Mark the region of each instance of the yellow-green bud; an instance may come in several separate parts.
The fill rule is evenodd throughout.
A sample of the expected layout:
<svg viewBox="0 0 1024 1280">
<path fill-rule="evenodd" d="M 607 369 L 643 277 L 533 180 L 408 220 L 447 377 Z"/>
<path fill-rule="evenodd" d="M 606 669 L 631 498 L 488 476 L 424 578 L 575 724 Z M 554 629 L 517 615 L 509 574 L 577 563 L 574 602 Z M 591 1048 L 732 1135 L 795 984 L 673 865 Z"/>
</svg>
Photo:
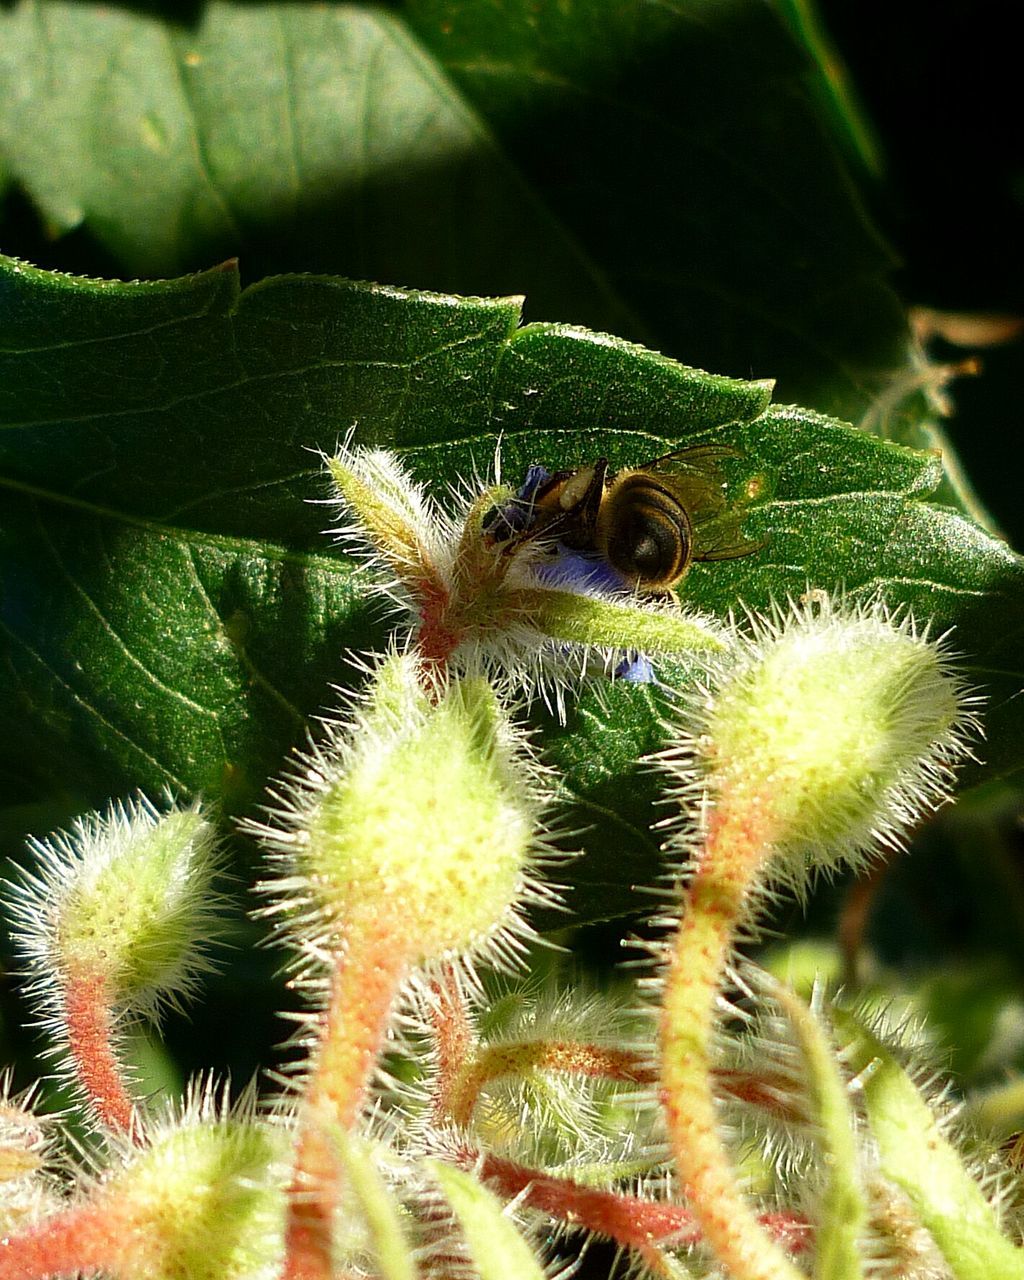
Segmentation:
<svg viewBox="0 0 1024 1280">
<path fill-rule="evenodd" d="M 392 656 L 379 667 L 365 707 L 352 725 L 337 728 L 332 740 L 308 760 L 290 811 L 283 813 L 290 831 L 261 830 L 268 843 L 285 853 L 289 872 L 277 890 L 287 906 L 296 904 L 319 923 L 318 938 L 333 949 L 355 934 L 386 931 L 395 948 L 405 948 L 411 964 L 471 949 L 514 921 L 514 905 L 538 891 L 529 874 L 534 859 L 538 790 L 525 750 L 518 746 L 490 685 L 482 678 L 455 680 L 438 688 L 424 687 L 422 670 L 411 655 Z"/>
<path fill-rule="evenodd" d="M 76 974 L 102 981 L 112 1003 L 150 1014 L 160 1000 L 176 1001 L 189 992 L 197 975 L 207 966 L 204 947 L 215 930 L 217 901 L 210 888 L 219 860 L 215 830 L 196 805 L 161 812 L 141 796 L 137 801 L 112 806 L 108 813 L 78 820 L 70 833 L 58 833 L 44 841 L 29 841 L 38 862 L 9 889 L 19 940 L 28 960 L 32 983 L 48 1004 L 53 1002 L 53 987 Z"/>
<path fill-rule="evenodd" d="M 429 585 L 440 586 L 447 573 L 451 557 L 452 527 L 421 489 L 407 476 L 395 455 L 382 450 L 351 449 L 345 445 L 335 457 L 327 459 L 327 470 L 344 506 L 339 527 L 334 531 L 349 549 L 359 555 L 374 554 L 395 577 L 397 587 L 411 594 L 412 602 Z"/>
<path fill-rule="evenodd" d="M 785 862 L 775 870 L 799 883 L 805 868 L 859 856 L 876 842 L 896 843 L 910 822 L 948 797 L 952 763 L 967 753 L 964 731 L 977 726 L 965 709 L 964 689 L 941 648 L 918 633 L 910 619 L 895 623 L 880 605 L 851 610 L 816 601 L 775 624 L 761 622 L 716 685 L 700 725 L 696 744 L 714 797 L 763 824 L 766 837 Z"/>
<path fill-rule="evenodd" d="M 112 1216 L 125 1224 L 123 1251 L 124 1274 L 143 1275 L 153 1280 L 269 1280 L 279 1274 L 282 1254 L 288 1155 L 285 1133 L 250 1115 L 215 1115 L 215 1102 L 207 1095 L 178 1122 L 169 1122 L 147 1135 L 147 1145 L 132 1150 L 124 1167 L 107 1179 L 100 1192 L 100 1203 L 110 1203 Z"/>
</svg>

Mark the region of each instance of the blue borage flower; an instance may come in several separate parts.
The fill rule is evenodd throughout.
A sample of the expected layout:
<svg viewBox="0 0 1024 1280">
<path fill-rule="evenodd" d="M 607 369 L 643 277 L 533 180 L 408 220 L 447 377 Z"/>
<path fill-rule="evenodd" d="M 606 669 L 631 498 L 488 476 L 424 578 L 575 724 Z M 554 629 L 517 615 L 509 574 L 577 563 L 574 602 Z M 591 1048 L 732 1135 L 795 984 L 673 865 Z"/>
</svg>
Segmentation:
<svg viewBox="0 0 1024 1280">
<path fill-rule="evenodd" d="M 533 517 L 534 502 L 537 494 L 552 479 L 552 473 L 540 464 L 531 464 L 528 468 L 524 479 L 518 490 L 503 502 L 498 502 L 484 520 L 495 540 L 502 542 L 521 534 L 529 528 Z"/>
<path fill-rule="evenodd" d="M 621 679 L 644 683 L 654 677 L 648 655 L 722 651 L 728 644 L 714 622 L 682 611 L 673 599 L 640 598 L 616 571 L 597 557 L 566 548 L 555 539 L 493 537 L 495 522 L 515 532 L 529 529 L 532 498 L 551 476 L 545 467 L 531 467 L 519 488 L 477 482 L 454 496 L 462 510 L 450 517 L 406 474 L 395 455 L 383 451 L 354 448 L 347 442 L 326 464 L 342 501 L 341 520 L 333 531 L 373 569 L 381 590 L 409 621 L 408 639 L 426 666 L 470 673 L 482 669 L 520 698 L 538 693 L 561 716 L 566 692 L 596 667 Z"/>
</svg>

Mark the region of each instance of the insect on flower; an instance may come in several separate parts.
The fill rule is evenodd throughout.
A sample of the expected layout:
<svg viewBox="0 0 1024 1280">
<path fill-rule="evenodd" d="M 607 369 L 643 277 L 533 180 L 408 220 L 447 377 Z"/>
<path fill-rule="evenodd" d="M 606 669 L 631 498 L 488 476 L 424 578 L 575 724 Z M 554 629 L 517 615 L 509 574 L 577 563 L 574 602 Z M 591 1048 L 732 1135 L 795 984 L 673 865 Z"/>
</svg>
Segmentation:
<svg viewBox="0 0 1024 1280">
<path fill-rule="evenodd" d="M 531 466 L 515 496 L 493 508 L 484 519 L 485 538 L 508 555 L 525 544 L 537 541 L 578 553 L 613 571 L 622 588 L 648 593 L 667 593 L 683 579 L 693 562 L 732 559 L 753 554 L 764 546 L 763 540 L 746 540 L 740 533 L 742 511 L 729 506 L 721 460 L 743 456 L 736 449 L 717 445 L 695 445 L 678 449 L 639 466 L 611 473 L 606 457 L 579 468 L 550 472 L 540 464 Z"/>
</svg>

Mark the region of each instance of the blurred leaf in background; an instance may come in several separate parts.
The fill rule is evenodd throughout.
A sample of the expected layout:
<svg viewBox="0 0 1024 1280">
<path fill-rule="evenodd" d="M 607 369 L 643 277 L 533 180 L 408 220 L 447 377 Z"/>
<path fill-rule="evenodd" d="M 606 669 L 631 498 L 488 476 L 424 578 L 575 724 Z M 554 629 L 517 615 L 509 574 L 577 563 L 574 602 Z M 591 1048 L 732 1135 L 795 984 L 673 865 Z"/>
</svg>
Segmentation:
<svg viewBox="0 0 1024 1280">
<path fill-rule="evenodd" d="M 186 13 L 45 1 L 13 4 L 0 13 L 0 157 L 49 236 L 76 236 L 74 265 L 99 274 L 177 275 L 238 253 L 247 281 L 288 270 L 319 271 L 463 294 L 526 294 L 529 318 L 568 321 L 640 341 L 688 363 L 735 377 L 777 377 L 780 397 L 852 419 L 864 411 L 882 376 L 903 362 L 907 331 L 887 278 L 894 259 L 871 227 L 805 87 L 812 68 L 771 7 L 752 0 L 695 0 L 669 5 L 509 0 L 499 5 L 421 0 L 391 6 L 205 3 Z M 68 264 L 51 248 L 42 265 Z"/>
</svg>

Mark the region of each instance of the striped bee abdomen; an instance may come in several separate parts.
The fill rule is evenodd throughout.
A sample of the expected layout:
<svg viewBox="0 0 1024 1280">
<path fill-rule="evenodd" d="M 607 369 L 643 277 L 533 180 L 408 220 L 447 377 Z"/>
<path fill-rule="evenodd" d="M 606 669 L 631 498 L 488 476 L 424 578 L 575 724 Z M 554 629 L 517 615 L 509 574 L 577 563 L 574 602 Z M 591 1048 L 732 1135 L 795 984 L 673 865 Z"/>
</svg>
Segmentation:
<svg viewBox="0 0 1024 1280">
<path fill-rule="evenodd" d="M 687 512 L 672 491 L 656 478 L 640 470 L 621 475 L 612 485 L 601 505 L 598 517 L 597 542 L 599 551 L 614 568 L 645 590 L 666 590 L 676 584 L 685 573 L 692 557 L 692 530 Z"/>
</svg>

